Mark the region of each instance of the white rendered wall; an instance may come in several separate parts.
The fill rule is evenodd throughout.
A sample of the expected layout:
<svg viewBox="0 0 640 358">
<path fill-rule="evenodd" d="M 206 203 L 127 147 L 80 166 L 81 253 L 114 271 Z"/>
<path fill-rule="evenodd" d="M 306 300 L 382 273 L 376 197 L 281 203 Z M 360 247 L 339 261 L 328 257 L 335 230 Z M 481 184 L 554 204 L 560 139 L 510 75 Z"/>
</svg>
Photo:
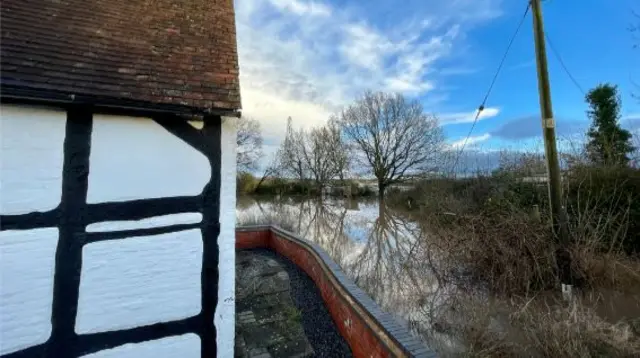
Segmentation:
<svg viewBox="0 0 640 358">
<path fill-rule="evenodd" d="M 93 133 L 91 147 L 89 183 L 87 198 L 87 203 L 93 203 L 178 196 L 188 196 L 199 195 L 210 178 L 210 166 L 206 157 L 150 119 L 108 115 L 94 115 Z"/>
<path fill-rule="evenodd" d="M 125 220 L 121 221 L 113 221 L 99 222 L 87 225 L 86 230 L 88 232 L 100 232 L 121 230 L 144 229 L 177 224 L 191 224 L 200 223 L 202 220 L 202 213 L 181 213 L 179 214 L 173 214 L 158 216 L 132 221 Z"/>
<path fill-rule="evenodd" d="M 58 236 L 58 228 L 45 228 L 41 229 L 20 231 L 14 230 L 0 231 L 0 355 L 5 354 L 47 341 L 51 332 L 51 309 L 53 294 L 54 261 Z"/>
<path fill-rule="evenodd" d="M 200 310 L 201 290 L 200 278 L 202 257 L 202 241 L 199 228 L 166 234 L 139 237 L 94 243 L 84 246 L 79 302 L 75 331 L 79 334 L 118 330 L 161 322 L 166 322 L 185 318 L 198 314 Z"/>
<path fill-rule="evenodd" d="M 15 215 L 38 211 L 43 212 L 56 208 L 60 202 L 62 177 L 63 150 L 66 116 L 64 111 L 42 107 L 25 107 L 1 104 L 0 109 L 0 215 Z M 25 231 L 15 230 L 0 231 L 0 355 L 9 353 L 45 342 L 51 334 L 51 312 L 55 253 L 58 240 L 58 228 L 52 227 Z"/>
<path fill-rule="evenodd" d="M 222 149 L 221 168 L 220 235 L 218 240 L 220 253 L 219 268 L 219 300 L 215 316 L 215 322 L 217 334 L 218 357 L 233 357 L 234 352 L 235 318 L 235 245 L 236 193 L 236 128 L 234 122 L 235 118 L 227 118 L 223 120 L 221 144 Z"/>
<path fill-rule="evenodd" d="M 172 337 L 135 344 L 128 344 L 111 349 L 105 350 L 92 354 L 83 356 L 82 358 L 119 358 L 123 357 L 158 358 L 169 357 L 192 358 L 200 358 L 200 340 L 198 336 L 194 334 L 186 334 L 180 336 Z"/>
<path fill-rule="evenodd" d="M 63 143 L 65 134 L 66 112 L 58 110 L 38 107 L 23 107 L 3 104 L 0 108 L 0 145 L 1 149 L 0 164 L 0 214 L 23 214 L 36 211 L 46 211 L 56 208 L 60 201 L 61 193 L 63 158 Z"/>
<path fill-rule="evenodd" d="M 116 330 L 189 317 L 200 312 L 200 279 L 202 244 L 199 230 L 186 230 L 174 233 L 105 241 L 84 245 L 76 333 Z M 96 203 L 140 199 L 199 195 L 210 178 L 211 169 L 205 156 L 149 119 L 114 116 L 94 115 L 87 203 Z M 0 172 L 0 214 L 20 214 L 54 209 L 60 202 L 65 112 L 2 105 Z M 50 334 L 53 270 L 58 228 L 0 232 L 0 267 L 2 271 L 0 286 L 0 355 L 45 342 Z M 221 203 L 221 221 L 219 271 L 220 275 L 218 305 L 215 316 L 219 357 L 233 356 L 234 335 L 235 219 L 235 129 L 231 118 L 223 126 L 222 136 Z M 137 357 L 198 356 L 200 345 L 198 337 L 191 334 L 136 344 L 129 344 L 93 354 L 94 357 Z M 198 213 L 180 213 L 134 221 L 129 220 L 94 223 L 87 227 L 87 232 L 106 232 L 201 222 L 202 216 Z"/>
</svg>

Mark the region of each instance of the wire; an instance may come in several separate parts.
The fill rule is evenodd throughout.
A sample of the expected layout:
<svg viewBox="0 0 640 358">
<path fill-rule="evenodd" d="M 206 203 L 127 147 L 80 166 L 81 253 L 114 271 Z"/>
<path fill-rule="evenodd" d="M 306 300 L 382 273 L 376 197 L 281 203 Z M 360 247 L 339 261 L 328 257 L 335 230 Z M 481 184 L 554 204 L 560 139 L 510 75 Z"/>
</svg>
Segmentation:
<svg viewBox="0 0 640 358">
<path fill-rule="evenodd" d="M 465 139 L 457 156 L 453 166 L 452 171 L 455 172 L 459 159 L 462 154 L 467 143 L 471 135 L 482 112 L 485 108 L 486 103 L 491 92 L 494 86 L 500 72 L 503 66 L 510 50 L 525 20 L 530 8 L 530 3 L 531 2 L 527 1 L 527 5 L 520 21 L 514 33 L 511 38 L 504 54 L 500 62 L 495 74 L 487 91 L 484 97 L 482 102 L 477 111 L 470 130 Z"/>
<path fill-rule="evenodd" d="M 546 41 L 549 46 L 549 47 L 556 58 L 573 83 L 583 95 L 586 95 L 586 93 L 568 69 L 568 68 L 562 59 L 558 51 L 556 50 L 554 45 L 549 36 L 545 33 L 545 35 Z"/>
</svg>

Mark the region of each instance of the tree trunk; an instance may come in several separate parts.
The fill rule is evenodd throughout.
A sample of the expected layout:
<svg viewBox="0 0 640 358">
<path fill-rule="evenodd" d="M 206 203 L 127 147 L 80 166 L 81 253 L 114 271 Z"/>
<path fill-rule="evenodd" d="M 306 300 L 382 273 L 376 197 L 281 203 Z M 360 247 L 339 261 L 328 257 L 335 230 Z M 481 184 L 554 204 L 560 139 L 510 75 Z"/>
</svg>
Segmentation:
<svg viewBox="0 0 640 358">
<path fill-rule="evenodd" d="M 386 188 L 386 184 L 380 181 L 378 182 L 379 194 L 379 199 L 382 200 L 384 199 L 385 190 Z"/>
<path fill-rule="evenodd" d="M 262 177 L 259 181 L 254 189 L 255 192 L 258 188 L 259 188 L 266 178 L 268 176 L 264 175 L 266 176 L 262 176 Z"/>
</svg>

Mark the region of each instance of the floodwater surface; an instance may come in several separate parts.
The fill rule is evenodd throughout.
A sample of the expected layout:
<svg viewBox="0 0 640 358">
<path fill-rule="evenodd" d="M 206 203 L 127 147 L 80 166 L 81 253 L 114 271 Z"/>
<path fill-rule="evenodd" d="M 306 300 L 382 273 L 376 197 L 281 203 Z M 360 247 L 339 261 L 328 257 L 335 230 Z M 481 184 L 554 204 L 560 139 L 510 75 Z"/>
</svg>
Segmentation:
<svg viewBox="0 0 640 358">
<path fill-rule="evenodd" d="M 320 245 L 355 283 L 375 300 L 382 309 L 394 315 L 401 323 L 405 324 L 418 336 L 430 328 L 429 311 L 424 305 L 440 292 L 441 285 L 431 269 L 433 258 L 425 252 L 424 246 L 418 244 L 423 233 L 417 224 L 379 204 L 378 199 L 364 200 L 353 200 L 331 199 L 318 200 L 297 198 L 257 198 L 239 197 L 237 205 L 238 225 L 271 222 L 278 225 Z"/>
<path fill-rule="evenodd" d="M 385 311 L 391 314 L 402 324 L 406 325 L 412 333 L 440 352 L 459 352 L 465 344 L 453 338 L 447 331 L 448 321 L 464 321 L 471 318 L 451 309 L 451 301 L 464 296 L 460 288 L 438 274 L 447 262 L 447 250 L 442 241 L 429 234 L 429 223 L 415 221 L 408 213 L 390 209 L 375 198 L 367 200 L 329 199 L 322 200 L 296 197 L 265 198 L 239 197 L 236 210 L 239 225 L 271 223 L 282 227 L 320 245 L 353 281 L 371 297 Z M 616 320 L 626 317 L 640 317 L 640 306 L 638 298 L 624 295 L 619 299 L 609 299 L 607 293 L 598 296 L 590 306 L 607 319 Z M 473 295 L 482 296 L 477 311 L 492 310 L 492 294 L 474 288 Z M 541 300 L 551 302 L 558 297 L 553 291 L 548 299 L 539 294 Z M 502 313 L 496 310 L 497 322 Z"/>
</svg>

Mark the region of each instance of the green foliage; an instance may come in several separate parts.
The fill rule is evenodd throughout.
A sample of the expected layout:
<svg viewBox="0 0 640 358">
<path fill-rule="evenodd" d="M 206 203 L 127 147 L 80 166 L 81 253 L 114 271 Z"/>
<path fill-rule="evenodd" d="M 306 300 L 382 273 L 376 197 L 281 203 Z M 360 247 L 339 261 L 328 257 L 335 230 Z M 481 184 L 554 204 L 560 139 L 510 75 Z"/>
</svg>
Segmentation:
<svg viewBox="0 0 640 358">
<path fill-rule="evenodd" d="M 274 177 L 263 180 L 259 187 L 257 185 L 260 180 L 249 173 L 243 172 L 239 172 L 237 178 L 237 190 L 238 194 L 249 195 L 279 195 L 302 196 L 320 196 L 322 193 L 314 180 L 297 180 Z M 351 197 L 369 197 L 377 195 L 369 186 L 360 186 L 356 182 L 351 180 L 341 181 L 336 180 L 329 183 L 331 185 L 335 185 L 339 189 L 343 186 L 349 186 L 351 189 Z M 336 190 L 334 195 L 342 195 L 342 190 Z"/>
<path fill-rule="evenodd" d="M 541 206 L 546 204 L 547 200 L 546 188 L 537 183 L 526 182 L 512 173 L 500 170 L 492 175 L 479 175 L 474 177 L 458 179 L 448 178 L 440 178 L 424 180 L 408 191 L 389 191 L 388 200 L 391 204 L 407 206 L 411 209 L 417 209 L 440 212 L 450 212 L 458 214 L 468 214 L 487 213 L 516 208 L 524 208 L 528 211 L 535 205 Z"/>
<path fill-rule="evenodd" d="M 588 132 L 589 141 L 586 147 L 589 158 L 592 163 L 596 165 L 607 166 L 615 166 L 620 165 L 627 166 L 629 163 L 629 155 L 634 149 L 630 142 L 631 136 L 630 132 L 621 128 L 619 124 L 621 109 L 621 101 L 617 91 L 617 87 L 609 84 L 602 84 L 591 90 L 586 96 L 586 100 L 590 108 L 587 113 L 592 122 L 591 127 Z"/>
<path fill-rule="evenodd" d="M 351 180 L 347 180 L 343 185 L 348 186 L 350 186 L 350 190 L 352 198 L 353 197 L 371 197 L 376 195 L 375 191 L 369 186 L 365 185 L 360 185 L 355 181 Z"/>
<path fill-rule="evenodd" d="M 358 190 L 352 190 L 352 196 L 369 197 L 371 197 L 376 196 L 376 192 L 369 186 L 356 186 Z"/>
<path fill-rule="evenodd" d="M 589 231 L 598 230 L 603 233 L 602 250 L 612 250 L 621 249 L 629 254 L 640 254 L 640 169 L 621 167 L 612 168 L 586 167 L 578 167 L 573 169 L 568 178 L 565 193 L 569 217 L 577 220 L 579 215 L 588 215 L 593 219 L 587 220 L 587 225 L 581 225 L 582 235 L 589 235 Z"/>
<path fill-rule="evenodd" d="M 289 180 L 275 177 L 265 180 L 260 186 L 255 188 L 251 194 L 262 195 L 299 195 L 316 196 L 320 194 L 312 181 L 308 180 L 301 181 L 295 180 Z"/>
<path fill-rule="evenodd" d="M 613 167 L 583 166 L 573 168 L 564 177 L 564 197 L 574 242 L 583 241 L 587 238 L 594 238 L 593 242 L 598 242 L 602 251 L 623 251 L 631 255 L 640 254 L 640 169 L 625 167 Z M 442 178 L 425 180 L 408 191 L 389 191 L 386 203 L 427 214 L 434 213 L 438 214 L 453 213 L 459 216 L 483 217 L 487 221 L 508 216 L 514 213 L 533 214 L 536 205 L 542 217 L 541 226 L 548 220 L 548 193 L 546 183 L 531 182 L 519 177 L 518 173 L 506 171 L 497 171 L 493 175 L 459 179 Z"/>
<path fill-rule="evenodd" d="M 251 173 L 245 172 L 238 172 L 236 180 L 236 189 L 239 194 L 248 194 L 253 193 L 258 182 L 258 179 L 254 177 Z"/>
</svg>

